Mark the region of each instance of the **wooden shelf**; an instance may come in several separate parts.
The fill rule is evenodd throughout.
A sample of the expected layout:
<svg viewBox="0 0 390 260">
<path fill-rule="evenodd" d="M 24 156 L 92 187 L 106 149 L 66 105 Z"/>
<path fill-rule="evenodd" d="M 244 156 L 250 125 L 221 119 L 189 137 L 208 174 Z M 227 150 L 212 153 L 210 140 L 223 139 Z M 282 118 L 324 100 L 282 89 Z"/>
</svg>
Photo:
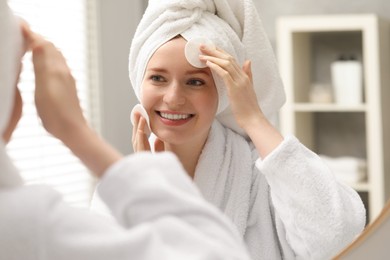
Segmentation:
<svg viewBox="0 0 390 260">
<path fill-rule="evenodd" d="M 388 22 L 383 20 L 374 14 L 341 14 L 335 15 L 285 16 L 277 18 L 277 52 L 279 68 L 286 91 L 286 103 L 280 114 L 280 128 L 283 134 L 295 134 L 302 143 L 319 154 L 323 152 L 315 149 L 323 149 L 326 144 L 339 145 L 340 149 L 326 149 L 335 153 L 346 152 L 350 149 L 351 157 L 358 152 L 363 156 L 367 164 L 367 182 L 348 184 L 357 191 L 369 194 L 363 198 L 371 221 L 380 213 L 390 195 L 390 117 L 387 113 L 390 109 L 390 74 L 388 70 L 390 66 L 390 27 Z M 352 106 L 345 106 L 332 103 L 322 104 L 310 103 L 309 94 L 313 85 L 320 83 L 331 84 L 330 73 L 330 65 L 333 60 L 328 53 L 332 51 L 339 54 L 346 51 L 353 50 L 363 65 L 363 91 L 364 103 Z M 327 78 L 328 82 L 318 81 L 318 77 Z M 332 157 L 336 155 L 323 153 Z M 339 129 L 345 132 L 339 133 Z M 328 136 L 328 132 L 334 134 Z"/>
<path fill-rule="evenodd" d="M 335 104 L 324 104 L 304 103 L 295 103 L 293 107 L 294 110 L 298 112 L 366 112 L 366 106 L 365 104 L 352 106 L 339 105 Z"/>
<path fill-rule="evenodd" d="M 347 183 L 345 184 L 349 185 L 357 191 L 360 192 L 369 192 L 370 190 L 369 183 L 367 182 L 361 182 L 357 183 Z"/>
</svg>

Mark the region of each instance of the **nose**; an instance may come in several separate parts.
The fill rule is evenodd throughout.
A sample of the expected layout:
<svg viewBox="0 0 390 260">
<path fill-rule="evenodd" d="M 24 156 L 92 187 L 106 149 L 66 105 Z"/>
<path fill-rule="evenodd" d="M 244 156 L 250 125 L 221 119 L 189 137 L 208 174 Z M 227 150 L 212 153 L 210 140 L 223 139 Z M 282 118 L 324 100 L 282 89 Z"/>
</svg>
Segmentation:
<svg viewBox="0 0 390 260">
<path fill-rule="evenodd" d="M 167 85 L 166 91 L 164 94 L 163 101 L 171 107 L 173 108 L 175 107 L 184 105 L 186 101 L 184 90 L 180 84 L 178 82 L 174 81 L 168 87 Z"/>
</svg>

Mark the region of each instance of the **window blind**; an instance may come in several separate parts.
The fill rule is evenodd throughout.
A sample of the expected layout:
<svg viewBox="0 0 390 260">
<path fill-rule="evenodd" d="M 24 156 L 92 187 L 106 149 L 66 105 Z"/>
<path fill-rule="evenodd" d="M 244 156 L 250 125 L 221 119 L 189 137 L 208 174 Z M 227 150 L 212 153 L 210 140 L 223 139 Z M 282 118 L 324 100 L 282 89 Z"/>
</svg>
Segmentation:
<svg viewBox="0 0 390 260">
<path fill-rule="evenodd" d="M 19 87 L 24 103 L 22 118 L 7 148 L 10 155 L 21 172 L 27 184 L 48 184 L 64 195 L 64 200 L 75 206 L 85 207 L 89 206 L 93 181 L 87 170 L 77 158 L 59 141 L 48 134 L 43 128 L 35 110 L 34 99 L 34 77 L 30 54 L 27 54 L 23 62 L 23 70 L 20 77 Z M 97 79 L 91 80 L 90 76 L 96 76 L 91 66 L 96 59 L 95 44 L 90 45 L 95 40 L 90 38 L 89 28 L 94 29 L 95 22 L 91 19 L 95 18 L 91 13 L 94 9 L 90 9 L 92 0 L 9 0 L 9 4 L 14 13 L 28 22 L 33 30 L 41 34 L 56 45 L 63 53 L 71 69 L 76 81 L 78 93 L 82 108 L 88 120 L 92 120 L 91 112 L 98 113 L 97 90 Z"/>
</svg>

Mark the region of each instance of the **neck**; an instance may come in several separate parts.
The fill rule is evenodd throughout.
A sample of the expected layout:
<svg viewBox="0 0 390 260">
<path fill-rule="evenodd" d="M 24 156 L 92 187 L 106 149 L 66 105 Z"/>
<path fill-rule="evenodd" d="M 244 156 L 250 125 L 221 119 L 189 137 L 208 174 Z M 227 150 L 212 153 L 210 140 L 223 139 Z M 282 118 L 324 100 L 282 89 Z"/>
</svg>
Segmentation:
<svg viewBox="0 0 390 260">
<path fill-rule="evenodd" d="M 166 150 L 170 151 L 176 154 L 189 176 L 193 179 L 195 175 L 195 172 L 198 161 L 203 148 L 205 143 L 207 139 L 207 135 L 202 141 L 197 140 L 196 142 L 187 143 L 178 145 L 166 143 L 165 146 Z"/>
</svg>

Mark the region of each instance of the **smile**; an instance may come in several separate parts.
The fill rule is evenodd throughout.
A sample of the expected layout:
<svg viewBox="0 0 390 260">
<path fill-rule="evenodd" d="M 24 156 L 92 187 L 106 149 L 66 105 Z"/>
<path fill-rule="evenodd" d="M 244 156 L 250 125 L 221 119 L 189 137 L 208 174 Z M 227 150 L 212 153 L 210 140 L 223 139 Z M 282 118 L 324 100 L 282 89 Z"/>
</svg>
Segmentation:
<svg viewBox="0 0 390 260">
<path fill-rule="evenodd" d="M 172 113 L 158 112 L 158 113 L 162 118 L 175 121 L 184 120 L 185 120 L 193 116 L 192 114 L 180 114 Z"/>
</svg>

